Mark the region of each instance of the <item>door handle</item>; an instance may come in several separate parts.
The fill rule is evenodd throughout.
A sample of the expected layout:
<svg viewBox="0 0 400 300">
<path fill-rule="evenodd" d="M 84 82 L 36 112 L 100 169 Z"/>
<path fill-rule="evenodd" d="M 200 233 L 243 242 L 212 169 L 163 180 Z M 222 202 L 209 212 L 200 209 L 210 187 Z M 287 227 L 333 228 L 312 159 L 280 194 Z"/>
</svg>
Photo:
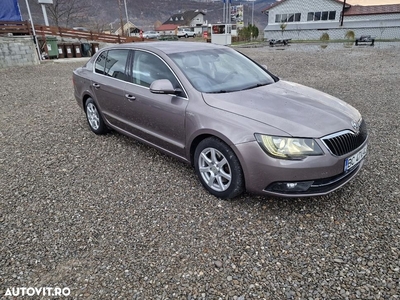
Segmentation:
<svg viewBox="0 0 400 300">
<path fill-rule="evenodd" d="M 97 89 L 100 88 L 100 85 L 96 83 L 91 84 L 93 85 L 93 87 Z"/>
<path fill-rule="evenodd" d="M 133 101 L 137 98 L 136 97 L 130 94 L 125 94 L 125 96 L 129 101 Z"/>
</svg>

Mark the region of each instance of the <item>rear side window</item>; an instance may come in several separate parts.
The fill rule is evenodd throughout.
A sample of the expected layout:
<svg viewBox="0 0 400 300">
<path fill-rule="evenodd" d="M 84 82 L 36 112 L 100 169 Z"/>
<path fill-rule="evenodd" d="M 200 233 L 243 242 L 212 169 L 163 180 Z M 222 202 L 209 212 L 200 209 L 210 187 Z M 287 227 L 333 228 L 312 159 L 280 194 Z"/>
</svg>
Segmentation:
<svg viewBox="0 0 400 300">
<path fill-rule="evenodd" d="M 119 49 L 115 50 L 110 50 L 106 52 L 101 53 L 98 57 L 96 61 L 95 68 L 95 72 L 111 77 L 126 81 L 130 81 L 126 66 L 127 66 L 127 63 L 129 51 L 130 50 Z"/>
</svg>

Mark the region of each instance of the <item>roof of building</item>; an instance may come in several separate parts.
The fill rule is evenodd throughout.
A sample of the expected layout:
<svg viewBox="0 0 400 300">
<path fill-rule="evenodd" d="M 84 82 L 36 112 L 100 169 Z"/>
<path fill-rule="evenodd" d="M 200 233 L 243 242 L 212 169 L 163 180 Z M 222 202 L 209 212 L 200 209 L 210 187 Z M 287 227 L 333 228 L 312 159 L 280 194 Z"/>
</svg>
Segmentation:
<svg viewBox="0 0 400 300">
<path fill-rule="evenodd" d="M 287 1 L 288 0 L 279 0 L 281 1 L 277 1 L 267 7 L 262 10 L 262 12 L 264 12 L 268 11 L 273 8 Z M 337 0 L 331 0 L 338 3 L 342 5 L 343 5 L 343 1 Z M 347 3 L 346 4 L 346 8 L 352 7 L 351 6 L 351 5 Z"/>
<path fill-rule="evenodd" d="M 400 13 L 400 4 L 393 4 L 391 5 L 379 5 L 369 6 L 353 5 L 348 9 L 345 12 L 345 16 L 360 15 L 382 14 Z"/>
<path fill-rule="evenodd" d="M 167 24 L 186 25 L 190 25 L 190 23 L 198 14 L 202 14 L 205 15 L 205 13 L 201 11 L 197 10 L 189 10 L 182 13 L 175 14 L 173 15 L 165 22 L 162 24 Z"/>
<path fill-rule="evenodd" d="M 345 16 L 360 15 L 382 14 L 399 13 L 400 13 L 400 4 L 380 5 L 371 5 L 365 6 L 357 5 L 353 5 L 346 3 Z M 262 11 L 263 13 L 268 11 L 273 8 L 289 0 L 282 0 L 280 1 L 275 2 L 264 9 Z M 334 1 L 343 5 L 343 1 L 339 0 L 331 0 Z"/>
<path fill-rule="evenodd" d="M 171 31 L 175 30 L 178 26 L 177 24 L 163 24 L 161 25 L 154 30 L 158 31 Z"/>
</svg>

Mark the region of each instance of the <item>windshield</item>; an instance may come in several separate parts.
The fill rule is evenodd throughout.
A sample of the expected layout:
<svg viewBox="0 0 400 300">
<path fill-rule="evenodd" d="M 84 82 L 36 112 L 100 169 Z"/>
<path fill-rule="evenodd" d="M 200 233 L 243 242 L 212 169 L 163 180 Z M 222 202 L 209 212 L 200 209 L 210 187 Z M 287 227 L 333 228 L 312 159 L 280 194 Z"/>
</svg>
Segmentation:
<svg viewBox="0 0 400 300">
<path fill-rule="evenodd" d="M 243 55 L 231 49 L 226 49 L 213 49 L 170 54 L 170 58 L 176 63 L 191 83 L 198 91 L 206 93 L 221 93 L 230 92 L 253 88 L 276 82 L 273 77 L 255 63 Z"/>
</svg>

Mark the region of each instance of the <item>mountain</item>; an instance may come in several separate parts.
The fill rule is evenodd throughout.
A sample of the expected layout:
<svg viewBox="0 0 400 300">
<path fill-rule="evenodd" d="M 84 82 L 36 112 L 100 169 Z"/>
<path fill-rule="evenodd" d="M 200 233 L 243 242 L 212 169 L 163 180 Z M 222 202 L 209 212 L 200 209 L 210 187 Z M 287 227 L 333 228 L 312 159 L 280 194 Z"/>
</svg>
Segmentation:
<svg viewBox="0 0 400 300">
<path fill-rule="evenodd" d="M 144 30 L 149 30 L 154 28 L 155 24 L 164 23 L 171 15 L 188 10 L 197 10 L 205 12 L 205 19 L 209 23 L 214 23 L 221 22 L 223 18 L 223 0 L 205 0 L 126 0 L 129 21 Z M 69 20 L 60 17 L 59 26 L 64 27 L 84 27 L 94 31 L 114 29 L 115 30 L 119 27 L 121 15 L 125 23 L 126 17 L 124 0 L 53 0 L 54 2 L 68 7 L 70 14 Z M 253 15 L 253 3 L 249 1 L 237 1 L 233 0 L 232 5 L 244 4 L 244 21 L 245 25 L 249 24 L 253 19 L 256 26 L 262 31 L 267 24 L 267 16 L 260 11 L 275 1 L 273 0 L 258 0 L 254 1 L 254 11 Z M 30 1 L 30 9 L 32 14 L 32 18 L 35 24 L 45 24 L 41 7 L 37 1 Z M 24 20 L 29 19 L 26 5 L 26 1 L 19 0 L 20 9 Z M 46 9 L 50 25 L 55 25 L 56 23 L 50 9 Z"/>
</svg>

